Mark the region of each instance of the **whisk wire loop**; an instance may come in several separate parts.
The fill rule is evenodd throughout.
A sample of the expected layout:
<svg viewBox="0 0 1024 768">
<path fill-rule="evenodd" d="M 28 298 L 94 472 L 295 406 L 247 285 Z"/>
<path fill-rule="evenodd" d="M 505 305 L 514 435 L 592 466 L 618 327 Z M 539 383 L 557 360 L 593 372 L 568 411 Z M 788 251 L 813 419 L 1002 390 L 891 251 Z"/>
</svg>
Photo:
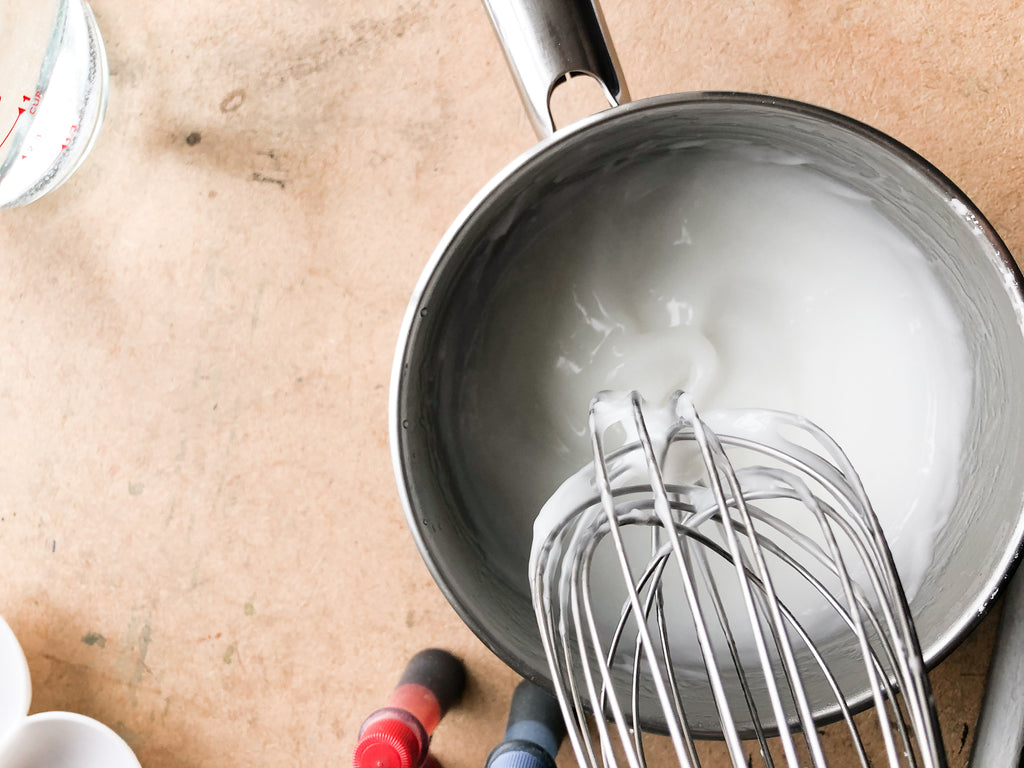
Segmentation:
<svg viewBox="0 0 1024 768">
<path fill-rule="evenodd" d="M 701 768 L 696 739 L 717 734 L 734 767 L 753 765 L 743 740 L 752 738 L 762 764 L 827 768 L 829 749 L 818 731 L 824 717 L 841 720 L 860 766 L 870 765 L 864 721 L 853 712 L 873 703 L 885 762 L 891 767 L 945 768 L 946 764 L 930 690 L 909 608 L 882 532 L 858 476 L 838 445 L 819 428 L 796 415 L 767 411 L 716 413 L 706 423 L 684 393 L 677 393 L 665 409 L 652 411 L 637 393 L 601 393 L 591 406 L 590 428 L 594 462 L 568 481 L 538 516 L 531 562 L 531 589 L 541 639 L 573 749 L 581 766 L 647 768 L 645 730 L 666 732 L 679 766 Z M 608 451 L 605 438 L 614 423 L 626 429 L 626 443 Z M 649 528 L 645 545 L 633 534 Z"/>
<path fill-rule="evenodd" d="M 792 765 L 798 765 L 794 744 L 766 645 L 760 614 L 766 609 L 769 615 L 773 638 L 783 660 L 783 669 L 795 698 L 801 724 L 804 728 L 815 768 L 824 767 L 824 759 L 813 722 L 787 632 L 780 617 L 778 598 L 756 537 L 748 537 L 749 555 L 753 559 L 755 571 L 762 583 L 766 598 L 755 603 L 742 550 L 730 514 L 722 513 L 716 518 L 724 531 L 732 557 L 747 614 L 755 619 L 751 622 L 756 650 L 768 688 L 772 711 L 778 724 L 787 761 Z M 694 429 L 694 436 L 708 471 L 707 475 L 719 510 L 735 509 L 748 530 L 753 530 L 748 509 L 737 478 L 718 438 L 706 430 L 689 401 L 682 401 Z M 722 481 L 728 484 L 733 504 L 727 503 Z"/>
</svg>

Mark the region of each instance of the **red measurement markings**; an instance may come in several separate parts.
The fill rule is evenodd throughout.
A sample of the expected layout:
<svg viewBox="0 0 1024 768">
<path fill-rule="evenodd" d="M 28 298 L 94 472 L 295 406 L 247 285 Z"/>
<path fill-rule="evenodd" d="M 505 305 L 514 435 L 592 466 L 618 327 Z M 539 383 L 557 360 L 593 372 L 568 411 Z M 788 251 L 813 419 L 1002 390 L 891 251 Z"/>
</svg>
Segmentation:
<svg viewBox="0 0 1024 768">
<path fill-rule="evenodd" d="M 3 145 L 10 136 L 22 115 L 27 110 L 23 107 L 18 107 L 18 114 L 14 122 L 2 140 L 0 140 L 0 147 L 4 146 Z M 23 96 L 23 102 L 31 100 L 29 96 Z"/>
</svg>

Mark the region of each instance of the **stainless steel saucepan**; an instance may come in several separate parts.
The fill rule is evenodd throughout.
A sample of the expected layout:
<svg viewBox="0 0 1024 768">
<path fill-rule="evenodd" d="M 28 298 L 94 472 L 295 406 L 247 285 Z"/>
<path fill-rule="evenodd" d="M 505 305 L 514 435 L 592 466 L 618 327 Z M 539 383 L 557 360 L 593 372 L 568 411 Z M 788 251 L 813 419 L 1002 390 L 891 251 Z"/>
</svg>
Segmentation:
<svg viewBox="0 0 1024 768">
<path fill-rule="evenodd" d="M 521 675 L 544 684 L 548 673 L 530 602 L 526 571 L 534 517 L 544 499 L 515 491 L 517 478 L 557 459 L 538 455 L 509 463 L 509 476 L 496 483 L 484 474 L 465 434 L 491 434 L 497 446 L 514 420 L 516 429 L 529 429 L 529 414 L 508 414 L 505 422 L 479 406 L 489 395 L 465 374 L 479 327 L 506 324 L 513 334 L 517 312 L 496 307 L 512 306 L 529 313 L 556 264 L 533 258 L 527 244 L 544 223 L 559 217 L 588 185 L 615 185 L 622 170 L 656 162 L 701 142 L 750 146 L 799 155 L 812 167 L 866 196 L 921 249 L 950 299 L 964 328 L 972 358 L 974 385 L 956 505 L 936 541 L 934 559 L 912 606 L 926 660 L 932 665 L 950 651 L 980 619 L 1012 572 L 1022 551 L 1024 497 L 1024 279 L 1003 242 L 971 201 L 936 168 L 897 141 L 857 121 L 816 106 L 767 96 L 741 93 L 683 93 L 630 102 L 597 5 L 590 0 L 490 0 L 487 5 L 540 142 L 495 176 L 466 206 L 432 254 L 409 305 L 396 351 L 390 405 L 392 451 L 399 492 L 415 540 L 437 583 L 461 617 L 496 654 Z M 551 90 L 571 72 L 597 77 L 614 107 L 556 132 L 548 109 Z"/>
</svg>

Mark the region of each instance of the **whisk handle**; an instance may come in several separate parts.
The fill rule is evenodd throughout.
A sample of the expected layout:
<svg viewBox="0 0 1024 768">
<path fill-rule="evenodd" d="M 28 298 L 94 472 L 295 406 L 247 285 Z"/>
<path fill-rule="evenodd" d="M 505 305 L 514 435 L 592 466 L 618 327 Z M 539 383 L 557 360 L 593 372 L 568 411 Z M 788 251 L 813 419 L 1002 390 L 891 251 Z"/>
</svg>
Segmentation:
<svg viewBox="0 0 1024 768">
<path fill-rule="evenodd" d="M 1024 648 L 1024 570 L 1018 569 L 1007 588 L 1003 604 L 1001 620 L 969 764 L 973 768 L 1024 768 L 1024 660 L 1021 653 Z"/>
</svg>

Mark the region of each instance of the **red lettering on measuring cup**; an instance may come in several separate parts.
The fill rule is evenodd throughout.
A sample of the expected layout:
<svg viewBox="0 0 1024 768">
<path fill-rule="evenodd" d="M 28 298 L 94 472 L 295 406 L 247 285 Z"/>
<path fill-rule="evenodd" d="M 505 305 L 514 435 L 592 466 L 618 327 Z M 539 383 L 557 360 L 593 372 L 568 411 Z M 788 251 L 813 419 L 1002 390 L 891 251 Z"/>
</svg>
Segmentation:
<svg viewBox="0 0 1024 768">
<path fill-rule="evenodd" d="M 14 122 L 9 130 L 2 140 L 0 140 L 0 146 L 2 146 L 10 136 L 22 114 L 25 112 L 25 108 L 19 106 L 18 110 L 18 114 Z"/>
<path fill-rule="evenodd" d="M 61 147 L 62 150 L 66 149 L 70 144 L 74 135 L 77 131 L 77 125 L 72 124 L 70 127 L 68 135 L 64 140 Z"/>
</svg>

